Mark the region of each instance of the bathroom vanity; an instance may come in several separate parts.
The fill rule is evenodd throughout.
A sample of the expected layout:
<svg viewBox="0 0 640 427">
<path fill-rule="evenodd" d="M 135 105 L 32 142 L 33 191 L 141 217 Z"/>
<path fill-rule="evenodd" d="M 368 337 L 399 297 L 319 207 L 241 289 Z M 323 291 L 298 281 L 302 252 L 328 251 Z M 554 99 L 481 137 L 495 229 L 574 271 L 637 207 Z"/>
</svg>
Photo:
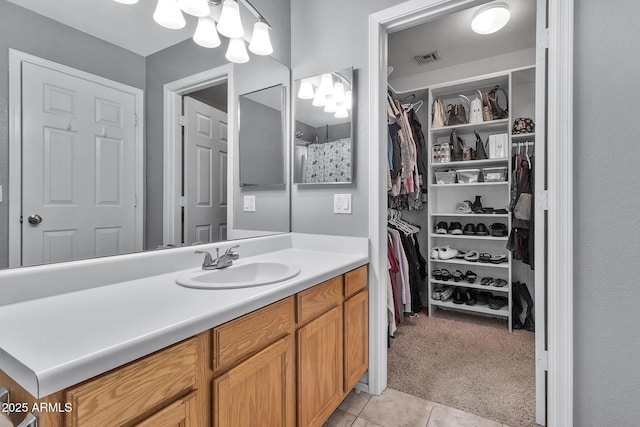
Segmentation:
<svg viewBox="0 0 640 427">
<path fill-rule="evenodd" d="M 246 289 L 208 290 L 180 287 L 175 282 L 175 272 L 58 295 L 0 306 L 0 319 L 40 304 L 62 317 L 81 297 L 93 308 L 95 317 L 89 318 L 91 307 L 80 308 L 68 315 L 89 322 L 67 336 L 43 336 L 39 344 L 36 330 L 31 341 L 10 334 L 8 341 L 0 344 L 0 386 L 5 385 L 10 389 L 12 402 L 24 402 L 29 410 L 39 417 L 39 427 L 127 425 L 132 426 L 242 426 L 255 424 L 277 426 L 321 426 L 368 369 L 368 302 L 366 253 L 332 253 L 310 248 L 312 238 L 308 242 L 246 258 L 258 261 L 286 260 L 301 267 L 301 274 L 284 282 Z M 138 325 L 129 324 L 129 330 L 122 330 L 134 306 L 149 316 L 138 315 Z M 287 245 L 285 236 L 255 239 Z M 21 421 L 25 414 L 15 407 L 14 422 Z M 157 293 L 146 300 L 137 298 L 151 289 Z M 34 404 L 48 406 L 41 412 L 32 411 Z M 110 369 L 104 367 L 127 358 L 131 359 Z M 51 328 L 66 319 L 51 319 Z M 60 341 L 59 351 L 47 346 Z M 20 328 L 28 328 L 30 322 L 26 320 Z M 110 312 L 114 318 L 103 317 Z M 154 346 L 160 349 L 148 352 Z"/>
</svg>

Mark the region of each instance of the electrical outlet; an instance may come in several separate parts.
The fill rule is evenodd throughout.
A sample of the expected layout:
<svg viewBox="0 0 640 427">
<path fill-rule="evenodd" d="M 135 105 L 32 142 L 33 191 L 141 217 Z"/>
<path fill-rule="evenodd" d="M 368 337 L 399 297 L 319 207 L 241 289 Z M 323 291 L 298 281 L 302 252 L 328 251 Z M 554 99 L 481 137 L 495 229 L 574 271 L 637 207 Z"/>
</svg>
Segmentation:
<svg viewBox="0 0 640 427">
<path fill-rule="evenodd" d="M 255 212 L 256 210 L 255 195 L 247 195 L 243 196 L 244 212 Z"/>
<path fill-rule="evenodd" d="M 351 194 L 334 194 L 334 214 L 352 214 L 351 205 Z"/>
</svg>

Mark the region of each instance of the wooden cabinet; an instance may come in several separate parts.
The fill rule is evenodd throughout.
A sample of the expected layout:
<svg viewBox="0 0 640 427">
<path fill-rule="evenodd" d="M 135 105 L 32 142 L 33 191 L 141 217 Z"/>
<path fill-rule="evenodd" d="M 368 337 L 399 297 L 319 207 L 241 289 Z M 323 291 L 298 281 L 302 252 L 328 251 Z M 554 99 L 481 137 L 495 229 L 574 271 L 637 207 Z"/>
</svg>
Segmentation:
<svg viewBox="0 0 640 427">
<path fill-rule="evenodd" d="M 344 302 L 344 392 L 347 393 L 351 390 L 368 369 L 368 290 L 363 290 Z"/>
<path fill-rule="evenodd" d="M 194 391 L 186 396 L 177 400 L 140 423 L 135 424 L 135 427 L 180 427 L 197 426 L 192 420 L 197 419 L 197 412 L 198 408 L 196 404 L 196 400 L 197 392 Z"/>
<path fill-rule="evenodd" d="M 337 306 L 298 330 L 297 334 L 298 426 L 303 427 L 321 426 L 340 403 L 344 396 L 342 378 L 343 328 L 341 307 Z"/>
<path fill-rule="evenodd" d="M 219 427 L 256 426 L 293 427 L 295 423 L 295 374 L 293 337 L 288 335 L 231 369 L 220 377 L 214 379 L 213 396 L 213 412 L 214 426 Z"/>
</svg>

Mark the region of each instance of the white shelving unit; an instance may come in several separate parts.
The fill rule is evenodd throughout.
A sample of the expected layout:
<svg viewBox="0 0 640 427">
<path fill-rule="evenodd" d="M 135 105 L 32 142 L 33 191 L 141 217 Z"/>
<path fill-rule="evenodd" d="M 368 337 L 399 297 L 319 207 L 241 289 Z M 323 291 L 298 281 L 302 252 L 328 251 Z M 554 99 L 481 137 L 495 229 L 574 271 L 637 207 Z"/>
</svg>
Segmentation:
<svg viewBox="0 0 640 427">
<path fill-rule="evenodd" d="M 429 258 L 428 308 L 430 316 L 438 309 L 455 310 L 507 319 L 509 330 L 512 326 L 511 318 L 512 306 L 511 292 L 512 264 L 511 253 L 506 249 L 507 237 L 440 234 L 434 233 L 437 222 L 460 222 L 463 228 L 467 224 L 484 224 L 488 230 L 492 223 L 505 224 L 508 233 L 511 229 L 511 214 L 482 213 L 460 214 L 455 212 L 455 204 L 467 200 L 474 201 L 475 196 L 481 196 L 482 206 L 497 209 L 508 209 L 510 197 L 511 168 L 510 157 L 442 163 L 431 163 L 431 148 L 435 145 L 449 142 L 450 133 L 455 130 L 468 146 L 475 147 L 475 130 L 485 142 L 491 134 L 511 134 L 512 116 L 507 118 L 474 124 L 468 124 L 431 129 L 431 118 L 429 116 L 427 138 L 429 150 L 428 196 L 429 256 L 433 247 L 449 245 L 453 249 L 498 255 L 507 255 L 507 262 L 499 264 L 466 261 L 461 259 L 439 260 Z M 462 94 L 474 99 L 477 89 L 484 93 L 498 85 L 507 92 L 511 111 L 513 70 L 449 83 L 429 88 L 428 105 L 432 105 L 434 98 L 442 99 L 445 105 L 459 103 L 458 95 Z M 446 301 L 433 300 L 433 289 L 448 286 L 489 292 L 493 295 L 507 297 L 508 304 L 498 310 L 479 305 L 453 304 L 453 298 Z M 491 182 L 443 184 L 435 184 L 435 171 L 466 169 L 481 169 L 487 167 L 506 167 L 508 180 L 501 182 Z M 472 285 L 465 280 L 456 282 L 452 279 L 445 281 L 435 279 L 432 273 L 433 269 L 447 269 L 452 274 L 458 269 L 464 274 L 469 270 L 477 274 L 476 282 Z M 484 286 L 479 283 L 483 277 L 499 278 L 508 281 L 505 287 Z M 533 135 L 520 135 L 517 140 L 525 141 Z M 504 95 L 500 92 L 500 105 L 505 106 Z"/>
</svg>

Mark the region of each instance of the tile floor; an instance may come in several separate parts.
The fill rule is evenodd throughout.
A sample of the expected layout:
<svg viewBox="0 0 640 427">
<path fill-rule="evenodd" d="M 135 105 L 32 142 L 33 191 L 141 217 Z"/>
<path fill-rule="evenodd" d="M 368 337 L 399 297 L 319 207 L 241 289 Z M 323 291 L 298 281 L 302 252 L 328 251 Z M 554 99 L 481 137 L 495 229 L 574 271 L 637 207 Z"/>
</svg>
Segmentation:
<svg viewBox="0 0 640 427">
<path fill-rule="evenodd" d="M 391 389 L 387 389 L 379 396 L 372 396 L 363 392 L 351 391 L 338 408 L 325 423 L 323 427 L 508 427 L 507 425 L 497 422 L 485 419 L 473 414 L 432 402 Z"/>
</svg>

